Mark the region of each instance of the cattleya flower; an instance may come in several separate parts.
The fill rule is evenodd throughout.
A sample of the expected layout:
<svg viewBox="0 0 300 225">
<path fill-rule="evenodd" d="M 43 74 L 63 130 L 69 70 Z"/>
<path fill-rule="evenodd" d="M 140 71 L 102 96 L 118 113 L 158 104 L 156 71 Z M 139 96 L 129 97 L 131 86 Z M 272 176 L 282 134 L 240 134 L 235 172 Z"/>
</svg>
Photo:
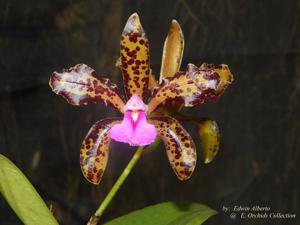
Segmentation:
<svg viewBox="0 0 300 225">
<path fill-rule="evenodd" d="M 89 103 L 95 103 L 102 102 L 113 107 L 123 114 L 123 118 L 108 118 L 97 121 L 90 129 L 82 144 L 80 155 L 80 163 L 83 173 L 87 180 L 95 184 L 99 183 L 106 167 L 109 153 L 109 146 L 111 139 L 134 146 L 143 146 L 151 144 L 158 136 L 164 141 L 168 158 L 175 173 L 180 180 L 187 180 L 192 174 L 196 164 L 196 150 L 195 145 L 191 137 L 175 118 L 168 116 L 165 109 L 169 107 L 178 109 L 182 106 L 190 107 L 200 103 L 215 101 L 232 81 L 233 77 L 226 65 L 219 65 L 203 64 L 199 67 L 189 63 L 185 71 L 179 71 L 183 49 L 183 36 L 179 25 L 176 21 L 172 21 L 171 28 L 164 47 L 160 81 L 158 85 L 151 71 L 149 61 L 149 48 L 148 41 L 137 14 L 133 13 L 128 20 L 121 36 L 120 58 L 116 64 L 122 71 L 125 90 L 127 98 L 121 95 L 116 85 L 110 82 L 107 78 L 99 77 L 93 69 L 83 63 L 59 72 L 54 72 L 50 79 L 49 84 L 54 92 L 64 97 L 69 104 L 76 105 L 85 105 Z M 147 100 L 147 92 L 151 92 L 151 97 Z"/>
</svg>

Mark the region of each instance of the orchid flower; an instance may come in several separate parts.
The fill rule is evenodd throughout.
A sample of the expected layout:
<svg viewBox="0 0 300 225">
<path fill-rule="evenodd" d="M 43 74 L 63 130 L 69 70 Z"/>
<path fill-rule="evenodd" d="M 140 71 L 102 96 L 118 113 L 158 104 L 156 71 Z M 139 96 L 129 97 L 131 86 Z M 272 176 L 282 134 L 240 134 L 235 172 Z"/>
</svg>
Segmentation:
<svg viewBox="0 0 300 225">
<path fill-rule="evenodd" d="M 116 85 L 110 82 L 109 79 L 98 76 L 94 70 L 85 64 L 79 64 L 73 67 L 52 74 L 49 83 L 53 91 L 65 98 L 67 102 L 73 105 L 85 105 L 91 103 L 104 102 L 106 106 L 111 106 L 123 114 L 123 117 L 101 119 L 92 126 L 82 144 L 80 155 L 80 163 L 83 174 L 88 181 L 95 184 L 99 184 L 105 170 L 109 154 L 109 147 L 111 139 L 115 141 L 126 143 L 132 146 L 143 146 L 151 144 L 158 136 L 164 141 L 168 159 L 175 173 L 180 180 L 185 180 L 191 177 L 195 167 L 197 157 L 195 145 L 191 137 L 175 118 L 169 116 L 159 110 L 160 108 L 176 102 L 182 106 L 189 107 L 208 102 L 215 101 L 224 91 L 228 85 L 232 82 L 233 78 L 227 66 L 223 64 L 216 66 L 209 64 L 203 64 L 199 67 L 189 63 L 185 71 L 179 71 L 182 54 L 180 50 L 172 56 L 166 56 L 171 50 L 167 51 L 169 47 L 165 44 L 162 72 L 167 71 L 174 74 L 164 74 L 159 84 L 155 81 L 150 68 L 148 40 L 140 22 L 138 15 L 135 13 L 129 17 L 122 34 L 120 42 L 120 58 L 117 65 L 122 71 L 126 98 L 120 94 Z M 176 63 L 166 63 L 169 57 L 176 59 Z M 147 99 L 146 97 L 150 90 L 151 97 Z M 156 84 L 155 88 L 150 88 Z M 169 33 L 170 40 L 172 35 Z"/>
</svg>

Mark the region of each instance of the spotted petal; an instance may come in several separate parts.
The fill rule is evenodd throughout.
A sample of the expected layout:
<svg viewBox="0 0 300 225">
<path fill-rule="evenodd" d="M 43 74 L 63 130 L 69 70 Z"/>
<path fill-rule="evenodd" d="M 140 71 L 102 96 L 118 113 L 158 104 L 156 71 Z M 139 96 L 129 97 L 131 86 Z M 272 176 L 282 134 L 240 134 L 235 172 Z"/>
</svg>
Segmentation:
<svg viewBox="0 0 300 225">
<path fill-rule="evenodd" d="M 163 78 L 172 77 L 173 77 L 176 72 L 180 70 L 180 67 L 182 59 L 184 47 L 184 38 L 182 30 L 179 24 L 176 20 L 172 20 L 167 37 L 164 43 L 164 44 L 161 69 L 160 74 L 160 83 L 162 82 Z"/>
<path fill-rule="evenodd" d="M 218 126 L 216 122 L 216 121 L 209 119 L 203 119 L 199 121 L 198 122 L 198 131 L 200 139 L 201 144 L 203 149 L 204 159 L 204 161 L 206 164 L 211 162 L 215 157 L 217 154 L 219 150 L 220 142 L 220 134 Z"/>
<path fill-rule="evenodd" d="M 192 64 L 189 64 L 185 72 L 178 72 L 174 77 L 169 79 L 167 77 L 160 86 L 154 93 L 153 97 L 150 101 L 148 105 L 148 113 L 150 113 L 158 107 L 158 106 L 168 104 L 173 102 L 180 103 L 187 107 L 190 107 L 200 103 L 203 103 L 217 100 L 217 99 L 224 91 L 229 84 L 233 81 L 233 77 L 229 70 L 228 66 L 223 64 L 216 66 L 209 64 L 204 64 L 199 68 Z"/>
<path fill-rule="evenodd" d="M 104 119 L 97 122 L 92 126 L 84 140 L 81 147 L 80 156 L 80 163 L 82 172 L 86 179 L 90 182 L 94 184 L 99 184 L 105 170 L 107 163 L 109 152 L 110 137 L 108 132 L 113 125 L 121 121 L 118 119 Z"/>
<path fill-rule="evenodd" d="M 68 69 L 65 69 L 60 72 L 54 72 L 50 79 L 49 84 L 54 92 L 62 96 L 66 99 L 68 103 L 75 105 L 84 105 L 92 102 L 96 103 L 101 101 L 112 106 L 122 112 L 125 104 L 120 94 L 118 93 L 117 86 L 105 78 L 98 77 L 93 69 L 88 66 L 84 64 L 77 64 L 77 65 Z"/>
<path fill-rule="evenodd" d="M 170 117 L 164 116 L 158 117 L 151 117 L 149 122 L 154 124 L 157 130 L 158 135 L 161 137 L 165 144 L 168 158 L 171 165 L 175 173 L 180 180 L 186 180 L 190 178 L 194 170 L 196 163 L 197 158 L 195 145 L 192 139 L 188 133 L 179 123 L 176 119 Z"/>
<path fill-rule="evenodd" d="M 140 22 L 138 14 L 134 13 L 129 18 L 126 24 L 121 37 L 121 49 L 120 60 L 118 65 L 121 69 L 123 73 L 123 77 L 125 89 L 128 99 L 134 94 L 139 94 L 140 98 L 144 100 L 146 92 L 148 88 L 150 69 L 149 60 L 149 51 L 148 40 Z"/>
</svg>

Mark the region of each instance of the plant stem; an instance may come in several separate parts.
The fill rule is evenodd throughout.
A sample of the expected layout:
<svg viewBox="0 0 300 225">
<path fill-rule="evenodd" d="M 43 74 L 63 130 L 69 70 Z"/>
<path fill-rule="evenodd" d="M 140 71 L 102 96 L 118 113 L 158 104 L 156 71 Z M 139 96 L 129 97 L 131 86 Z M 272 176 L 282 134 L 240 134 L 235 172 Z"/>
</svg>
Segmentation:
<svg viewBox="0 0 300 225">
<path fill-rule="evenodd" d="M 142 146 L 138 147 L 138 148 L 128 164 L 119 177 L 116 182 L 111 189 L 97 210 L 93 216 L 92 216 L 87 224 L 88 225 L 96 225 L 103 214 L 105 210 L 116 194 L 126 179 L 129 174 L 140 158 L 144 150 L 144 147 Z"/>
</svg>

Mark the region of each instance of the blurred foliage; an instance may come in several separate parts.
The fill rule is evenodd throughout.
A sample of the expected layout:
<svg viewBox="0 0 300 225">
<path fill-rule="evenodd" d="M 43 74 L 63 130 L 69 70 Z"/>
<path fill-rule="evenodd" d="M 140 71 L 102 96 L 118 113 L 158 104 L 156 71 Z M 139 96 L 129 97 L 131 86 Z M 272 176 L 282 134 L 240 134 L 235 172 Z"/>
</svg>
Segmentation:
<svg viewBox="0 0 300 225">
<path fill-rule="evenodd" d="M 108 222 L 104 225 L 138 225 L 142 224 L 147 225 L 167 225 L 200 225 L 210 217 L 218 213 L 206 206 L 200 204 L 194 203 L 185 203 L 167 202 L 151 206 L 149 206 L 143 209 L 138 210 Z"/>
<path fill-rule="evenodd" d="M 23 223 L 27 225 L 41 224 L 50 225 L 58 225 L 58 224 L 48 208 L 43 201 L 39 195 L 31 184 L 19 169 L 7 158 L 0 154 L 0 192 L 18 216 Z"/>
</svg>

